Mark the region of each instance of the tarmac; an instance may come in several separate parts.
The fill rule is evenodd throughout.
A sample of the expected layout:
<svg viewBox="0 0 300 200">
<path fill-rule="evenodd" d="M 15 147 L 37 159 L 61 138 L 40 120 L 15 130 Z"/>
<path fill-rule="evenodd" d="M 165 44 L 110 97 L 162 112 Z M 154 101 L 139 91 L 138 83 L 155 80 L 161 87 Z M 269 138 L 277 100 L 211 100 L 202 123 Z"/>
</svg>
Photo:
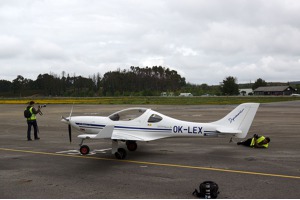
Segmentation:
<svg viewBox="0 0 300 200">
<path fill-rule="evenodd" d="M 300 101 L 261 104 L 249 132 L 248 137 L 257 134 L 271 137 L 271 141 L 268 149 L 257 149 L 236 145 L 237 140 L 230 143 L 228 138 L 178 138 L 164 139 L 146 143 L 138 142 L 138 149 L 134 152 L 128 152 L 126 160 L 117 160 L 110 152 L 111 140 L 84 141 L 92 150 L 90 155 L 83 156 L 78 153 L 80 141 L 73 132 L 73 143 L 69 142 L 67 125 L 60 122 L 61 116 L 69 116 L 72 105 L 54 105 L 50 104 L 43 108 L 43 116 L 38 116 L 39 134 L 40 140 L 27 141 L 26 135 L 27 125 L 22 113 L 27 105 L 0 105 L 1 114 L 0 127 L 0 199 L 101 199 L 105 198 L 112 199 L 194 199 L 192 192 L 199 187 L 200 183 L 208 180 L 215 181 L 219 186 L 220 193 L 218 198 L 245 199 L 300 199 L 300 193 L 300 130 Z M 223 117 L 237 105 L 169 105 L 75 105 L 71 116 L 84 115 L 101 115 L 105 116 L 124 108 L 140 106 L 147 107 L 177 119 L 200 122 L 208 122 L 215 121 Z"/>
</svg>

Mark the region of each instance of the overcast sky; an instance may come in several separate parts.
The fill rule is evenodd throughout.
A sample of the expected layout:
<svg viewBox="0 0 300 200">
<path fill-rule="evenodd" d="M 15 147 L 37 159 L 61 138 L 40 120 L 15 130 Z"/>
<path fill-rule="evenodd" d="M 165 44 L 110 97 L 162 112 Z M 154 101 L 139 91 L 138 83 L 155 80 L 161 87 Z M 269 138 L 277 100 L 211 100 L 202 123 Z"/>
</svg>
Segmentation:
<svg viewBox="0 0 300 200">
<path fill-rule="evenodd" d="M 50 73 L 61 75 L 63 71 L 72 75 L 88 77 L 99 72 L 103 76 L 106 72 L 121 69 L 128 69 L 132 66 L 146 67 L 159 66 L 167 67 L 178 71 L 181 76 L 185 77 L 187 82 L 198 84 L 206 83 L 210 85 L 218 84 L 228 76 L 235 76 L 239 83 L 255 82 L 259 77 L 268 82 L 281 81 L 300 81 L 300 1 L 296 0 L 0 0 L 0 79 L 13 80 L 19 75 L 29 79 L 35 80 L 39 74 Z"/>
</svg>

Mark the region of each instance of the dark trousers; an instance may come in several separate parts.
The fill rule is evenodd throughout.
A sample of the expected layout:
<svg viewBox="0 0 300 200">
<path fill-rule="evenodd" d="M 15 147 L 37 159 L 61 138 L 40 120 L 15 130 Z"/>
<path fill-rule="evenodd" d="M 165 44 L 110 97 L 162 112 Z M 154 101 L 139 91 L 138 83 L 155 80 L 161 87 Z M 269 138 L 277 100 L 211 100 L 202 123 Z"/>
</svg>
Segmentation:
<svg viewBox="0 0 300 200">
<path fill-rule="evenodd" d="M 250 138 L 246 140 L 241 142 L 240 144 L 245 146 L 249 146 L 249 148 L 252 141 L 252 138 Z"/>
<path fill-rule="evenodd" d="M 35 120 L 28 120 L 27 122 L 28 126 L 27 133 L 27 139 L 30 140 L 31 138 L 31 128 L 33 125 L 34 131 L 34 138 L 37 139 L 38 137 L 38 130 L 37 121 Z"/>
</svg>

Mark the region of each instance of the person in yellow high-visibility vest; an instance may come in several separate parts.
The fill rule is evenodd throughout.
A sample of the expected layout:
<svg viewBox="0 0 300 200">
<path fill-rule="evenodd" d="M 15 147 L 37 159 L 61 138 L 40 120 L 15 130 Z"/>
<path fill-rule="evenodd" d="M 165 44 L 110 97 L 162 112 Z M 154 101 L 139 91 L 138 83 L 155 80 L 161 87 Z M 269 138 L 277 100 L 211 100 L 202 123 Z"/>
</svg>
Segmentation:
<svg viewBox="0 0 300 200">
<path fill-rule="evenodd" d="M 31 128 L 33 125 L 34 131 L 34 138 L 35 140 L 39 140 L 40 138 L 38 136 L 38 127 L 36 118 L 36 114 L 40 113 L 41 112 L 40 107 L 36 110 L 34 107 L 35 102 L 34 101 L 30 101 L 30 102 L 26 109 L 28 109 L 30 111 L 31 115 L 28 119 L 27 117 L 27 123 L 28 127 L 27 132 L 27 140 L 29 141 L 33 140 L 31 138 Z"/>
<path fill-rule="evenodd" d="M 259 136 L 256 134 L 255 133 L 253 137 L 248 139 L 244 141 L 238 142 L 237 145 L 242 145 L 254 148 L 268 148 L 270 142 L 270 138 L 268 137 L 263 136 Z"/>
</svg>

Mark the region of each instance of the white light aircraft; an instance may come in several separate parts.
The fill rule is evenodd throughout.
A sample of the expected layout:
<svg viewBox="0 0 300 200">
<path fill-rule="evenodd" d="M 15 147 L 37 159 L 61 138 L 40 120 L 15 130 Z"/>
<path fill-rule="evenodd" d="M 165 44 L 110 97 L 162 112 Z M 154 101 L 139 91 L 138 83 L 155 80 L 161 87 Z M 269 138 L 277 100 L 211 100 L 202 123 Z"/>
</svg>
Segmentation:
<svg viewBox="0 0 300 200">
<path fill-rule="evenodd" d="M 120 141 L 126 142 L 127 149 L 134 152 L 137 148 L 137 141 L 143 141 L 144 142 L 173 137 L 214 137 L 222 135 L 238 138 L 245 138 L 248 132 L 259 106 L 259 103 L 245 103 L 238 106 L 223 118 L 217 121 L 209 123 L 201 123 L 185 121 L 172 118 L 150 109 L 144 108 L 129 108 L 114 113 L 106 117 L 100 116 L 76 116 L 62 117 L 61 121 L 68 124 L 70 141 L 72 140 L 71 131 L 74 128 L 77 132 L 82 133 L 77 137 L 82 139 L 80 146 L 80 153 L 84 155 L 88 154 L 90 149 L 87 145 L 83 145 L 83 141 L 87 139 L 110 139 L 112 142 L 112 153 L 119 159 L 124 159 L 127 154 L 126 150 L 123 148 L 119 148 L 118 143 Z"/>
</svg>

